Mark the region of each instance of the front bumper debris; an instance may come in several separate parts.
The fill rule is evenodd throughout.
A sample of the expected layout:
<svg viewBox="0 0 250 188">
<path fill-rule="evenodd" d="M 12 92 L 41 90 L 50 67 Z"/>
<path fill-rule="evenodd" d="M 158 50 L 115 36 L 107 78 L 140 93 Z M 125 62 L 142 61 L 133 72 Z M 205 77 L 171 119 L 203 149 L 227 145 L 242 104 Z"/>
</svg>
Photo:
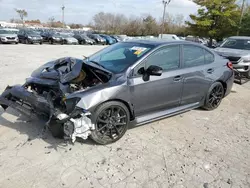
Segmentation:
<svg viewBox="0 0 250 188">
<path fill-rule="evenodd" d="M 58 109 L 53 106 L 52 100 L 50 96 L 44 97 L 36 94 L 30 91 L 22 85 L 17 85 L 12 87 L 8 86 L 5 90 L 0 97 L 0 105 L 5 111 L 9 107 L 21 113 L 30 117 L 38 116 L 38 117 L 42 116 L 48 119 L 47 125 L 50 127 L 54 126 L 54 123 L 56 123 L 58 128 L 63 130 L 65 140 L 66 139 L 71 139 L 74 143 L 77 137 L 86 140 L 91 133 L 92 130 L 94 130 L 94 125 L 91 120 L 91 114 L 83 109 L 75 109 L 72 113 L 68 114 L 62 112 Z"/>
<path fill-rule="evenodd" d="M 65 121 L 63 128 L 64 128 L 65 138 L 66 139 L 70 138 L 74 143 L 77 137 L 81 138 L 85 140 L 91 135 L 91 131 L 94 130 L 94 125 L 91 120 L 90 116 L 91 114 L 87 112 L 88 113 L 81 113 L 79 118 L 73 118 L 69 116 L 66 114 L 60 114 L 57 116 L 58 122 L 62 122 Z"/>
</svg>

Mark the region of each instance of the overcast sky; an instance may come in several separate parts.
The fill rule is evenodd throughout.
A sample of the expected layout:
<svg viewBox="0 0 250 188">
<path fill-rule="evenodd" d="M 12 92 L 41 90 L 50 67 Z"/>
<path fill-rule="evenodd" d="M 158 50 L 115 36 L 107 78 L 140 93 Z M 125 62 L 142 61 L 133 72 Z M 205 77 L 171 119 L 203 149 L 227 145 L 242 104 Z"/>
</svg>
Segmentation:
<svg viewBox="0 0 250 188">
<path fill-rule="evenodd" d="M 141 16 L 139 15 L 150 14 L 157 18 L 161 17 L 163 9 L 162 0 L 64 0 L 65 7 L 65 23 L 81 23 L 85 24 L 89 23 L 94 15 L 99 12 L 123 13 L 129 16 L 136 15 Z M 45 23 L 48 19 L 48 18 L 54 16 L 57 20 L 61 20 L 61 7 L 63 3 L 63 0 L 0 0 L 0 20 L 9 20 L 12 18 L 18 18 L 18 16 L 15 12 L 13 8 L 24 9 L 28 12 L 28 19 L 39 19 Z M 194 3 L 189 0 L 172 0 L 168 7 L 167 6 L 167 11 L 172 14 L 183 14 L 186 19 L 190 13 L 196 13 L 197 7 Z"/>
</svg>

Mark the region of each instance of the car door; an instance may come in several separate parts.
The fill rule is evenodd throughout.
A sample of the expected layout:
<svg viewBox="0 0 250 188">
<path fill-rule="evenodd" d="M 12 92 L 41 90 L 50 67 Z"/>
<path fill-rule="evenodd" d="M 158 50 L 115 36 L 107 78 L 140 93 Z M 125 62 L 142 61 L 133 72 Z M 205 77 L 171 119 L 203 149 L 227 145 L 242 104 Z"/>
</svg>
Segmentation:
<svg viewBox="0 0 250 188">
<path fill-rule="evenodd" d="M 134 109 L 136 116 L 146 114 L 149 112 L 172 108 L 178 106 L 179 106 L 180 102 L 182 86 L 182 81 L 180 75 L 180 45 L 172 45 L 163 47 L 154 52 L 150 55 L 140 64 L 133 69 L 133 74 L 129 80 L 129 84 L 131 95 L 131 100 L 134 106 Z M 150 76 L 149 81 L 144 81 L 142 77 L 137 71 L 143 66 L 145 70 L 151 65 L 155 65 L 160 67 L 164 70 L 161 76 Z"/>
<path fill-rule="evenodd" d="M 195 103 L 202 101 L 205 97 L 209 87 L 211 85 L 212 81 L 211 77 L 213 77 L 214 71 L 213 63 L 214 59 L 214 55 L 201 46 L 189 44 L 187 45 L 182 45 L 182 57 L 183 55 L 182 67 L 183 87 L 181 105 L 183 105 Z"/>
</svg>

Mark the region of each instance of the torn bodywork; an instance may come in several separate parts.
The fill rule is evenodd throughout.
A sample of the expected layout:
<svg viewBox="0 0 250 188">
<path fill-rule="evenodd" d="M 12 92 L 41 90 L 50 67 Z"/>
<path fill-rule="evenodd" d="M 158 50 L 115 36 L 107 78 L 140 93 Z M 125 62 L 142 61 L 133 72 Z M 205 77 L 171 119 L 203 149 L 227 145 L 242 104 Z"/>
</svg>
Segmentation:
<svg viewBox="0 0 250 188">
<path fill-rule="evenodd" d="M 48 120 L 47 124 L 52 132 L 53 136 L 70 138 L 74 142 L 77 136 L 86 140 L 94 128 L 94 125 L 91 120 L 91 112 L 88 110 L 90 106 L 77 105 L 82 98 L 75 95 L 75 93 L 84 91 L 97 86 L 107 83 L 111 77 L 111 73 L 99 67 L 92 65 L 90 65 L 82 60 L 73 58 L 62 58 L 48 63 L 42 66 L 33 72 L 30 78 L 27 79 L 25 85 L 8 86 L 0 97 L 0 104 L 5 110 L 10 107 L 28 116 L 33 116 L 33 115 L 46 117 Z"/>
</svg>

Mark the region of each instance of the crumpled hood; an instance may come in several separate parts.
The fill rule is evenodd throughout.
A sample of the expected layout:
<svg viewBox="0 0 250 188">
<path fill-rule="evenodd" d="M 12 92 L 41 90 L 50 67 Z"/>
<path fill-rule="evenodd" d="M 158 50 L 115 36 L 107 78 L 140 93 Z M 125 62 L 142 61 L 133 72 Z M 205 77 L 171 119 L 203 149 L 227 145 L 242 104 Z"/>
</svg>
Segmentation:
<svg viewBox="0 0 250 188">
<path fill-rule="evenodd" d="M 219 48 L 215 48 L 214 51 L 218 54 L 225 57 L 242 57 L 248 55 L 250 55 L 250 50 L 245 50 L 235 49 L 225 48 L 217 47 Z"/>
<path fill-rule="evenodd" d="M 112 73 L 107 70 L 94 64 L 88 63 L 81 59 L 70 57 L 65 57 L 47 63 L 39 67 L 39 68 L 32 72 L 31 77 L 56 80 L 60 80 L 63 84 L 67 83 L 76 78 L 80 73 L 82 69 L 82 65 L 85 64 L 85 65 L 93 67 L 103 71 L 107 73 L 107 74 L 111 74 Z M 67 67 L 67 69 L 72 71 L 68 71 L 67 73 L 64 73 L 59 70 L 62 65 L 68 66 Z"/>
</svg>

